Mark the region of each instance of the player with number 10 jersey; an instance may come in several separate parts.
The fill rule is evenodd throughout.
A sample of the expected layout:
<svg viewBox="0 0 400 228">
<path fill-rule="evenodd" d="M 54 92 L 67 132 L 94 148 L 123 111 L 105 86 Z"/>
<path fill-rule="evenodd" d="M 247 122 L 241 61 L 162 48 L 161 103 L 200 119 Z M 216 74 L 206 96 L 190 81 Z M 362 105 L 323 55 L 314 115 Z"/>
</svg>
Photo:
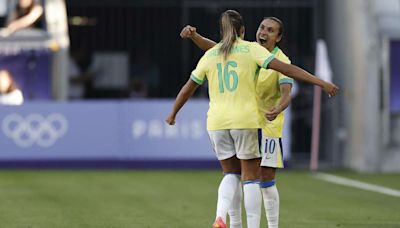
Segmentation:
<svg viewBox="0 0 400 228">
<path fill-rule="evenodd" d="M 270 120 L 263 118 L 264 123 L 262 125 L 262 138 L 261 149 L 263 156 L 261 166 L 280 168 L 284 168 L 283 159 L 282 135 L 284 120 L 284 113 L 283 111 L 278 114 L 274 120 Z M 286 76 L 279 72 L 269 69 L 267 70 L 261 69 L 259 78 L 256 90 L 260 112 L 265 113 L 272 107 L 279 105 L 281 97 L 280 86 L 283 84 L 288 84 L 293 85 L 294 81 L 292 78 Z M 275 57 L 281 61 L 289 64 L 291 63 L 289 59 L 280 48 L 276 46 L 271 52 Z"/>
</svg>

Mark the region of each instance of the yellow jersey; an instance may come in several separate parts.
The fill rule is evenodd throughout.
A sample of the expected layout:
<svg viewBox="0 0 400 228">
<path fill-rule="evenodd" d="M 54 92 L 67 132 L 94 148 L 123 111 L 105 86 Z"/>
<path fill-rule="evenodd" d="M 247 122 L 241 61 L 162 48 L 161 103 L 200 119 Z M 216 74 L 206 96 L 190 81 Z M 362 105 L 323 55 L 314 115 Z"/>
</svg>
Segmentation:
<svg viewBox="0 0 400 228">
<path fill-rule="evenodd" d="M 209 109 L 207 115 L 207 130 L 236 129 L 245 129 L 260 128 L 264 118 L 260 113 L 258 107 L 258 102 L 256 96 L 256 86 L 260 69 L 261 68 L 267 69 L 268 65 L 271 60 L 275 58 L 270 52 L 255 42 L 246 41 L 238 38 L 226 60 L 220 52 L 220 48 L 221 44 L 218 44 L 206 52 L 200 60 L 196 68 L 192 73 L 190 78 L 195 82 L 201 85 L 207 78 L 209 87 Z"/>
<path fill-rule="evenodd" d="M 274 70 L 269 69 L 267 70 L 261 69 L 259 74 L 260 74 L 257 85 L 256 90 L 259 103 L 258 107 L 263 116 L 269 109 L 279 104 L 280 98 L 281 98 L 280 87 L 281 84 L 289 84 L 293 85 L 294 80 L 286 76 L 281 73 Z M 284 122 L 284 114 L 282 111 L 273 121 L 269 121 L 264 116 L 263 120 L 264 120 L 262 128 L 263 134 L 268 137 L 274 137 L 278 138 L 282 137 L 283 126 Z M 291 62 L 288 57 L 284 54 L 282 50 L 277 47 L 270 53 L 274 54 L 277 59 L 283 62 L 290 64 Z"/>
</svg>

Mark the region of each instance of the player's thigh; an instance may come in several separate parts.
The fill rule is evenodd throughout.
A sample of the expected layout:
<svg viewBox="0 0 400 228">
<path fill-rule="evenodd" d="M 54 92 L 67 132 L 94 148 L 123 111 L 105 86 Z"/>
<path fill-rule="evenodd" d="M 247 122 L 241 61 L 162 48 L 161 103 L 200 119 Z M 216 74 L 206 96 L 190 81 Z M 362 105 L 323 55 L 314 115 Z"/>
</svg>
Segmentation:
<svg viewBox="0 0 400 228">
<path fill-rule="evenodd" d="M 233 139 L 237 157 L 242 160 L 247 160 L 251 159 L 260 158 L 261 156 L 260 147 L 261 131 L 258 129 L 231 129 L 230 133 Z"/>
<path fill-rule="evenodd" d="M 209 130 L 208 132 L 211 143 L 218 160 L 225 160 L 234 156 L 236 156 L 234 141 L 230 134 L 230 130 Z"/>
</svg>

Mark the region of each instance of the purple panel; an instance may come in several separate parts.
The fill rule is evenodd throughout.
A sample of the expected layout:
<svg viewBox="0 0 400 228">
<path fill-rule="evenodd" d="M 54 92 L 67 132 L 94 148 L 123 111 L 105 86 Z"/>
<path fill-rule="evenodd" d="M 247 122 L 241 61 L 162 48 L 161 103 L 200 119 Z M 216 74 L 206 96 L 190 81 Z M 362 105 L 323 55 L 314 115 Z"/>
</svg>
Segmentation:
<svg viewBox="0 0 400 228">
<path fill-rule="evenodd" d="M 119 139 L 121 138 L 118 122 L 119 116 L 118 108 L 120 104 L 113 102 L 52 103 L 37 102 L 33 103 L 32 102 L 16 107 L 8 107 L 3 106 L 0 110 L 0 160 L 10 160 L 14 159 L 19 160 L 78 159 L 98 159 L 121 158 L 123 154 L 123 149 Z"/>
<path fill-rule="evenodd" d="M 391 113 L 396 113 L 400 112 L 400 40 L 394 40 L 390 42 L 390 70 L 391 74 L 390 79 L 391 77 L 390 84 L 390 109 Z"/>
<path fill-rule="evenodd" d="M 209 141 L 206 129 L 206 114 L 208 107 L 208 100 L 192 100 L 188 102 L 178 115 L 176 126 L 169 126 L 164 121 L 172 106 L 174 100 L 147 100 L 138 102 L 90 101 L 66 103 L 50 102 L 29 102 L 21 106 L 3 106 L 0 110 L 0 161 L 32 161 L 34 165 L 38 161 L 53 161 L 57 160 L 88 161 L 88 162 L 101 160 L 141 161 L 137 166 L 150 165 L 152 161 L 165 161 L 164 168 L 171 161 L 217 161 Z M 159 162 L 152 165 L 160 165 Z"/>
<path fill-rule="evenodd" d="M 208 100 L 199 100 L 193 99 L 188 101 L 179 113 L 176 120 L 176 125 L 172 126 L 167 125 L 164 121 L 171 109 L 174 101 L 172 100 L 158 100 L 138 102 L 125 102 L 123 108 L 122 128 L 124 133 L 122 134 L 124 142 L 123 144 L 127 145 L 127 157 L 130 159 L 192 159 L 216 159 L 215 154 L 212 149 L 206 128 L 206 121 L 208 106 Z"/>
<path fill-rule="evenodd" d="M 51 98 L 51 87 L 49 65 L 50 67 L 50 52 L 47 50 L 33 50 L 29 51 L 22 51 L 18 53 L 11 53 L 7 54 L 3 53 L 0 54 L 0 69 L 4 69 L 10 71 L 14 78 L 17 84 L 22 91 L 24 95 L 25 100 L 45 100 Z"/>
</svg>

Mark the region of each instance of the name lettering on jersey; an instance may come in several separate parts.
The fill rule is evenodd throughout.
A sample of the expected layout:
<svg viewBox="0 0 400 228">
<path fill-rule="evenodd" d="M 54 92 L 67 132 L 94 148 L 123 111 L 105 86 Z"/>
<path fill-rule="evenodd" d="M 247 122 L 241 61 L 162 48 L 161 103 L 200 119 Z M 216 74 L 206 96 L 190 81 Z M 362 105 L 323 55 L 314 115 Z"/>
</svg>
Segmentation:
<svg viewBox="0 0 400 228">
<path fill-rule="evenodd" d="M 241 53 L 241 54 L 248 53 L 250 52 L 250 48 L 249 45 L 236 45 L 238 46 L 234 46 L 230 52 L 230 54 L 234 54 Z M 219 55 L 220 54 L 219 49 L 213 49 L 215 50 L 211 50 L 207 55 L 207 57 L 214 57 Z"/>
</svg>

